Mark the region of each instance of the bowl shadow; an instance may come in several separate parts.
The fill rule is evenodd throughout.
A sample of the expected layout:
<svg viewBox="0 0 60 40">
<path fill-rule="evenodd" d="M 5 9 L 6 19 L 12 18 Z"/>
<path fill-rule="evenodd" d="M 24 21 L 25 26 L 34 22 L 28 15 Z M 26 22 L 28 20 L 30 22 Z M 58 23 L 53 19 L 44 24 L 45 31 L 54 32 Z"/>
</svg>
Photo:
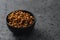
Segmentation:
<svg viewBox="0 0 60 40">
<path fill-rule="evenodd" d="M 23 34 L 25 35 L 21 35 L 17 36 L 15 35 L 13 36 L 17 39 L 15 40 L 37 40 L 38 39 L 39 40 L 41 37 L 41 35 L 39 31 L 34 29 L 31 31 L 32 32 L 25 34 L 27 35 Z"/>
<path fill-rule="evenodd" d="M 54 37 L 53 39 L 52 35 L 49 34 L 45 31 L 41 29 L 40 31 L 37 29 L 33 29 L 30 33 L 26 35 L 14 36 L 16 39 L 17 40 L 54 40 Z"/>
</svg>

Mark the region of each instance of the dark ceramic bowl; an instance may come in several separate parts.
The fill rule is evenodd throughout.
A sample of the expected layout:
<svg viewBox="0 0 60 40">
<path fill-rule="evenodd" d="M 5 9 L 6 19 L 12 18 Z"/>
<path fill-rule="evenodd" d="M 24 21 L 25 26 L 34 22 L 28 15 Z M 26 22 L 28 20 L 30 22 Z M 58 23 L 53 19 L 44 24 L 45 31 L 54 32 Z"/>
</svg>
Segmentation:
<svg viewBox="0 0 60 40">
<path fill-rule="evenodd" d="M 33 24 L 28 26 L 29 27 L 23 28 L 16 28 L 12 27 L 9 25 L 8 24 L 9 21 L 7 17 L 12 13 L 12 12 L 8 14 L 6 18 L 7 24 L 7 25 L 11 32 L 12 30 L 13 34 L 18 35 L 22 35 L 31 33 L 32 29 L 33 30 L 35 22 L 36 22 L 36 20 L 33 14 L 30 12 L 23 10 L 17 10 L 13 12 L 19 11 L 22 11 L 28 13 L 32 16 L 34 17 L 34 21 Z"/>
</svg>

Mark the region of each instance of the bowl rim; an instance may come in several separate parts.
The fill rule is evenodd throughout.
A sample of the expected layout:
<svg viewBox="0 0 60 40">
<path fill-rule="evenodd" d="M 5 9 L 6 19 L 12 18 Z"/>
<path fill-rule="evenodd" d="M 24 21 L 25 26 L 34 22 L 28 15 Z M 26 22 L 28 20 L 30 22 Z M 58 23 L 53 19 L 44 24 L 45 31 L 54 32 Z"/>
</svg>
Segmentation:
<svg viewBox="0 0 60 40">
<path fill-rule="evenodd" d="M 6 20 L 7 25 L 11 27 L 11 28 L 15 28 L 16 27 L 13 27 L 9 25 L 8 24 L 8 16 L 13 12 L 20 11 L 29 13 L 30 15 L 34 17 L 34 21 L 33 24 L 32 24 L 27 27 L 16 28 L 16 29 L 21 29 L 30 27 L 36 23 L 36 19 L 34 15 L 30 12 L 26 10 L 16 10 L 11 12 L 7 15 Z"/>
</svg>

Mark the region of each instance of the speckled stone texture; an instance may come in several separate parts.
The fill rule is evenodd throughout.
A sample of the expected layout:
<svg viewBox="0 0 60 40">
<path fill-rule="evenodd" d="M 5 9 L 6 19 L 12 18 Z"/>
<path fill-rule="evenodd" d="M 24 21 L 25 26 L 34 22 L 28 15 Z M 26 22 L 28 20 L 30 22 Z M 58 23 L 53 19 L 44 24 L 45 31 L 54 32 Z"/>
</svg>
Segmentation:
<svg viewBox="0 0 60 40">
<path fill-rule="evenodd" d="M 0 0 L 0 40 L 60 40 L 60 0 Z M 33 31 L 30 36 L 23 36 L 15 37 L 12 33 L 8 28 L 6 24 L 6 17 L 11 11 L 18 10 L 18 9 L 25 10 L 32 12 L 34 14 L 36 18 L 36 22 L 35 27 Z"/>
</svg>

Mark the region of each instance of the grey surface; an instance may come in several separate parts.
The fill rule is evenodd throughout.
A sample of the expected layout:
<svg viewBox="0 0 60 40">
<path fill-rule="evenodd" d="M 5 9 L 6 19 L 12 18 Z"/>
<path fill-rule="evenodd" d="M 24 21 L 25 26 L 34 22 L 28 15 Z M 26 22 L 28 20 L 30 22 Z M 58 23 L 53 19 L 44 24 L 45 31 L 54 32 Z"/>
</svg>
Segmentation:
<svg viewBox="0 0 60 40">
<path fill-rule="evenodd" d="M 0 40 L 60 40 L 60 0 L 0 0 Z M 10 11 L 18 10 L 19 9 L 26 10 L 32 12 L 35 16 L 37 20 L 35 25 L 35 29 L 31 35 L 27 37 L 28 36 L 24 36 L 18 37 L 13 36 L 12 32 L 9 30 L 6 24 L 6 20 L 5 20 L 8 13 L 12 12 Z"/>
</svg>

